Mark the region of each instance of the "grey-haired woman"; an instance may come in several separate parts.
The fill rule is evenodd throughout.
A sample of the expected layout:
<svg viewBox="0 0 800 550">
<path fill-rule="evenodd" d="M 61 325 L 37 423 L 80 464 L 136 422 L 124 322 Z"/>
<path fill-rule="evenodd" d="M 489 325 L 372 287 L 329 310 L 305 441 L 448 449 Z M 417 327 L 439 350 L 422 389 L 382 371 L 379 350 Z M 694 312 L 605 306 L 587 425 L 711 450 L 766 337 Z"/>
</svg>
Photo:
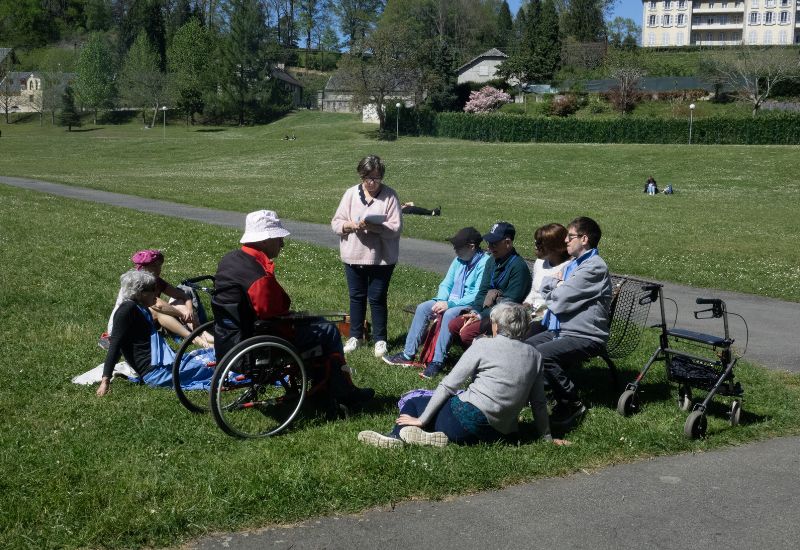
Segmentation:
<svg viewBox="0 0 800 550">
<path fill-rule="evenodd" d="M 432 396 L 416 397 L 406 401 L 392 431 L 385 435 L 372 431 L 360 432 L 358 438 L 364 443 L 380 447 L 399 447 L 405 443 L 438 446 L 443 446 L 450 442 L 466 444 L 497 441 L 518 431 L 518 414 L 529 401 L 533 406 L 536 428 L 541 437 L 551 440 L 544 388 L 541 355 L 522 341 L 528 329 L 529 317 L 528 311 L 519 304 L 501 303 L 493 309 L 490 316 L 493 337 L 476 339 L 447 376 L 441 381 Z M 471 380 L 464 393 L 458 393 L 459 388 Z"/>
</svg>

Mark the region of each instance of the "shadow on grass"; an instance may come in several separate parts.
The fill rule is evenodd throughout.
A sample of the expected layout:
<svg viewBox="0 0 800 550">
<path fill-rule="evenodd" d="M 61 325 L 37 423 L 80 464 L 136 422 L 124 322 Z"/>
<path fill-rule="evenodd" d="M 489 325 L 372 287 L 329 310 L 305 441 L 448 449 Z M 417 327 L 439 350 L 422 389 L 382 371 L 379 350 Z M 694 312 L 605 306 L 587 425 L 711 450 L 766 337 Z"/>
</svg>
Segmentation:
<svg viewBox="0 0 800 550">
<path fill-rule="evenodd" d="M 212 133 L 223 132 L 227 130 L 223 128 L 203 128 L 195 130 L 195 132 L 200 133 Z"/>
<path fill-rule="evenodd" d="M 72 133 L 82 133 L 96 131 L 104 129 L 101 125 L 100 127 L 82 128 L 74 128 L 69 132 Z"/>
</svg>

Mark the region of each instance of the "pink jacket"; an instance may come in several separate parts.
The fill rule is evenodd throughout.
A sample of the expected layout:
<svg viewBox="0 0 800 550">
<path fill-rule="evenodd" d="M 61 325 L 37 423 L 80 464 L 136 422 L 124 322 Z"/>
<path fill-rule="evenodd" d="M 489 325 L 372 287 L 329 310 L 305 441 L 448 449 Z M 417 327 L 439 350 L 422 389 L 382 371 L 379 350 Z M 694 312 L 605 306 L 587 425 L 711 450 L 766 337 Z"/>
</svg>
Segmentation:
<svg viewBox="0 0 800 550">
<path fill-rule="evenodd" d="M 340 236 L 340 256 L 343 263 L 353 265 L 394 265 L 398 262 L 399 241 L 402 230 L 402 216 L 399 198 L 393 189 L 383 184 L 380 193 L 370 203 L 366 203 L 360 184 L 347 189 L 343 196 L 331 222 L 332 231 Z M 367 216 L 381 213 L 387 217 L 378 231 L 364 230 L 345 234 L 342 229 L 346 221 L 359 221 Z"/>
</svg>

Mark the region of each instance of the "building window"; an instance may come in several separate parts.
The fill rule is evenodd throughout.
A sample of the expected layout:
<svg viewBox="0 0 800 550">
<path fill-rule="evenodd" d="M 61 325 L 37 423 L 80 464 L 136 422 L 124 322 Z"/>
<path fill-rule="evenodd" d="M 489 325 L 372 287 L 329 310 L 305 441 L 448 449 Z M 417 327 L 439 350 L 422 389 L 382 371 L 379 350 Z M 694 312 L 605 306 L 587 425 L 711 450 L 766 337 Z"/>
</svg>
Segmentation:
<svg viewBox="0 0 800 550">
<path fill-rule="evenodd" d="M 684 44 L 684 36 L 683 32 L 678 32 L 676 38 L 676 45 L 679 46 L 683 46 Z"/>
<path fill-rule="evenodd" d="M 706 41 L 710 43 L 711 42 L 713 41 L 713 33 L 709 32 L 707 32 L 706 35 Z"/>
<path fill-rule="evenodd" d="M 749 32 L 748 39 L 748 43 L 751 44 L 755 44 L 756 40 L 756 31 L 752 30 Z"/>
<path fill-rule="evenodd" d="M 789 0 L 781 0 L 780 6 L 785 7 L 789 6 Z"/>
<path fill-rule="evenodd" d="M 672 7 L 671 3 L 672 4 L 671 0 L 665 0 L 664 3 L 664 9 L 667 10 L 671 9 Z"/>
<path fill-rule="evenodd" d="M 678 14 L 677 17 L 677 25 L 680 26 L 685 26 L 686 20 L 685 14 Z"/>
<path fill-rule="evenodd" d="M 764 23 L 769 25 L 774 24 L 775 20 L 774 19 L 774 12 L 766 12 L 764 15 Z"/>
<path fill-rule="evenodd" d="M 758 24 L 759 20 L 759 12 L 750 12 L 749 17 L 749 23 L 750 25 L 754 25 Z"/>
<path fill-rule="evenodd" d="M 685 9 L 686 7 L 686 0 L 679 0 L 678 4 L 678 8 L 681 9 Z"/>
<path fill-rule="evenodd" d="M 662 25 L 665 26 L 670 26 L 671 24 L 671 16 L 667 14 L 664 14 L 662 20 Z"/>
<path fill-rule="evenodd" d="M 664 33 L 662 37 L 662 46 L 668 46 L 669 44 L 669 33 Z"/>
<path fill-rule="evenodd" d="M 789 20 L 789 14 L 787 11 L 784 11 L 780 12 L 779 20 L 780 24 L 788 24 Z"/>
<path fill-rule="evenodd" d="M 484 65 L 480 65 L 478 69 L 479 69 L 479 76 L 489 76 L 489 67 Z"/>
<path fill-rule="evenodd" d="M 649 15 L 648 18 L 648 26 L 652 27 L 655 26 L 656 26 L 656 15 Z"/>
<path fill-rule="evenodd" d="M 724 9 L 726 9 L 728 7 L 728 3 L 727 1 L 723 1 L 721 4 L 721 8 Z"/>
<path fill-rule="evenodd" d="M 715 6 L 715 4 L 712 0 L 710 3 L 709 1 L 708 7 L 709 9 L 713 9 Z"/>
<path fill-rule="evenodd" d="M 750 4 L 751 8 L 758 8 L 759 6 L 758 0 L 751 0 Z"/>
<path fill-rule="evenodd" d="M 773 44 L 772 43 L 772 32 L 771 30 L 767 30 L 764 34 L 764 44 L 769 45 Z"/>
<path fill-rule="evenodd" d="M 776 1 L 774 0 L 765 0 L 765 7 L 768 8 L 774 8 L 776 4 Z"/>
<path fill-rule="evenodd" d="M 779 37 L 780 43 L 784 45 L 787 44 L 787 34 L 785 30 L 781 30 L 780 33 Z"/>
<path fill-rule="evenodd" d="M 715 18 L 713 17 L 708 17 L 706 20 L 706 24 L 709 25 L 714 25 L 715 23 Z"/>
<path fill-rule="evenodd" d="M 649 5 L 649 9 L 651 10 L 655 10 L 657 6 L 657 2 L 655 1 L 650 1 Z"/>
<path fill-rule="evenodd" d="M 650 46 L 654 46 L 655 44 L 655 35 L 653 32 L 649 32 L 651 33 L 648 33 L 648 45 Z"/>
</svg>

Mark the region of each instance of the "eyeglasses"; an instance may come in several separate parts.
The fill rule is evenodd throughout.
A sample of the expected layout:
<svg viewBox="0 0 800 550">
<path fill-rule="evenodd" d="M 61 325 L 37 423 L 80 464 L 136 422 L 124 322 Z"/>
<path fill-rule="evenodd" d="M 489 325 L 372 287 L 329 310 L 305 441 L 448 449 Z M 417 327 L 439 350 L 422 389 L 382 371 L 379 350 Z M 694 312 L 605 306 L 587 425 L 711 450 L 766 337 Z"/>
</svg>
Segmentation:
<svg viewBox="0 0 800 550">
<path fill-rule="evenodd" d="M 382 183 L 382 177 L 365 177 L 364 176 L 363 181 L 367 182 L 378 183 Z"/>
<path fill-rule="evenodd" d="M 568 243 L 572 241 L 573 239 L 578 238 L 584 236 L 583 234 L 568 234 L 566 240 Z"/>
</svg>

